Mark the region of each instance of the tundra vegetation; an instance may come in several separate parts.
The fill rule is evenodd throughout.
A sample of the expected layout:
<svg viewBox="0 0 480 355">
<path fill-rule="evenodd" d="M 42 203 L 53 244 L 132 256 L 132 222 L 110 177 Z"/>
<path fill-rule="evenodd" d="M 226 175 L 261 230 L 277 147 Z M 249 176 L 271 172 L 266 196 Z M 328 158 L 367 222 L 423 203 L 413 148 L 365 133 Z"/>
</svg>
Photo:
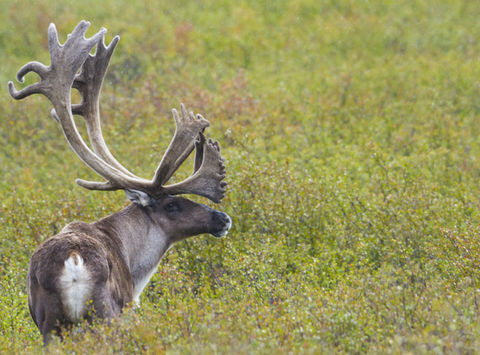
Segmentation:
<svg viewBox="0 0 480 355">
<path fill-rule="evenodd" d="M 52 342 L 51 353 L 173 352 L 177 353 L 366 352 L 476 352 L 480 347 L 480 82 L 480 22 L 480 3 L 472 1 L 319 1 L 315 0 L 195 1 L 39 1 L 28 3 L 0 0 L 0 106 L 1 232 L 0 247 L 0 351 L 7 353 L 41 352 L 42 339 L 29 314 L 26 293 L 26 277 L 29 259 L 38 244 L 73 220 L 94 221 L 128 205 L 123 192 L 88 192 L 74 184 L 74 177 L 96 179 L 67 146 L 57 123 L 50 117 L 51 104 L 37 96 L 18 103 L 9 97 L 6 85 L 20 66 L 33 59 L 49 63 L 46 29 L 51 21 L 56 23 L 61 42 L 82 18 L 91 21 L 90 36 L 102 25 L 108 28 L 107 42 L 117 33 L 122 36 L 109 70 L 102 94 L 103 133 L 112 151 L 139 176 L 149 175 L 168 144 L 173 128 L 169 110 L 182 102 L 211 121 L 211 134 L 219 139 L 226 162 L 229 190 L 220 207 L 234 219 L 229 237 L 219 240 L 206 236 L 184 241 L 168 252 L 144 294 L 139 310 L 128 309 L 113 324 L 92 324 L 93 331 L 69 333 L 64 342 Z M 178 181 L 190 174 L 190 169 L 181 167 Z M 37 80 L 32 74 L 26 83 Z"/>
</svg>

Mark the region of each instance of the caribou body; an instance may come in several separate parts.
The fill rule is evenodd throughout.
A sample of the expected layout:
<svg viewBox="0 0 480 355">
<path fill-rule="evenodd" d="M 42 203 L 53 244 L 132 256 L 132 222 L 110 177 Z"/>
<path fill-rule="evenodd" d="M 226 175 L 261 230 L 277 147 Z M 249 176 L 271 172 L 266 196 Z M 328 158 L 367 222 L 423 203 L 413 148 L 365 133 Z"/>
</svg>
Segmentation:
<svg viewBox="0 0 480 355">
<path fill-rule="evenodd" d="M 209 123 L 205 118 L 187 111 L 182 103 L 180 116 L 176 109 L 172 110 L 176 125 L 175 134 L 151 180 L 136 176 L 119 163 L 109 151 L 102 135 L 99 111 L 100 91 L 109 62 L 119 38 L 117 35 L 107 47 L 104 43 L 105 28 L 87 40 L 84 35 L 90 23 L 81 20 L 62 46 L 59 42 L 55 26 L 51 24 L 48 31 L 51 65 L 48 67 L 38 62 L 29 62 L 17 72 L 17 79 L 22 82 L 25 75 L 32 70 L 40 76 L 40 81 L 17 91 L 9 81 L 9 91 L 13 98 L 20 99 L 33 94 L 44 94 L 53 105 L 52 115 L 60 124 L 71 147 L 84 163 L 106 180 L 101 183 L 77 179 L 77 183 L 84 188 L 103 191 L 123 189 L 132 204 L 120 211 L 93 223 L 73 222 L 63 228 L 61 232 L 41 243 L 32 256 L 28 276 L 28 299 L 31 315 L 47 343 L 52 333 L 61 336 L 61 330 L 85 318 L 90 320 L 92 316 L 108 319 L 119 316 L 123 307 L 131 302 L 139 303 L 139 296 L 155 271 L 163 255 L 174 243 L 195 235 L 209 233 L 218 238 L 226 235 L 231 226 L 230 216 L 206 206 L 176 195 L 183 194 L 195 194 L 203 196 L 217 203 L 223 198 L 225 191 L 225 170 L 218 143 L 206 138 L 203 133 Z M 194 149 L 195 155 L 193 174 L 184 181 L 170 185 L 165 184 Z M 84 117 L 93 150 L 88 147 L 79 134 L 73 119 L 74 114 Z M 71 88 L 76 88 L 83 98 L 80 104 L 71 104 Z M 96 46 L 95 55 L 88 54 Z"/>
</svg>

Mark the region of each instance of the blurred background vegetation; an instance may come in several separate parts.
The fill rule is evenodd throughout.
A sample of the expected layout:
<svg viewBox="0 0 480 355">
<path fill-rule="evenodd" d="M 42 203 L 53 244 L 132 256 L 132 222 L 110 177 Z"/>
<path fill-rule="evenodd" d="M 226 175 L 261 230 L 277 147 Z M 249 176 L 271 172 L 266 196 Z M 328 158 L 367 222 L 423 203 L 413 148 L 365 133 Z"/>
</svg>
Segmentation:
<svg viewBox="0 0 480 355">
<path fill-rule="evenodd" d="M 122 37 L 111 63 L 101 100 L 104 134 L 114 154 L 138 175 L 151 176 L 175 128 L 169 110 L 182 102 L 211 121 L 208 134 L 220 141 L 227 164 L 229 192 L 219 208 L 233 216 L 234 228 L 222 241 L 204 235 L 181 243 L 169 252 L 142 298 L 142 309 L 128 312 L 111 326 L 96 325 L 96 331 L 69 335 L 63 343 L 52 344 L 52 353 L 170 352 L 180 353 L 363 352 L 474 352 L 480 348 L 479 304 L 480 300 L 480 187 L 479 97 L 480 3 L 475 1 L 248 0 L 234 1 L 0 1 L 0 145 L 0 225 L 0 352 L 41 352 L 41 338 L 28 313 L 25 282 L 29 258 L 38 244 L 73 220 L 94 221 L 128 205 L 123 193 L 86 192 L 73 182 L 76 177 L 95 178 L 68 147 L 58 124 L 49 117 L 50 105 L 44 97 L 32 97 L 18 103 L 9 97 L 6 84 L 23 64 L 34 59 L 49 64 L 47 26 L 54 21 L 62 43 L 81 18 L 92 22 L 89 36 L 105 25 L 109 41 L 117 33 Z M 177 177 L 183 178 L 191 169 L 184 168 Z"/>
</svg>

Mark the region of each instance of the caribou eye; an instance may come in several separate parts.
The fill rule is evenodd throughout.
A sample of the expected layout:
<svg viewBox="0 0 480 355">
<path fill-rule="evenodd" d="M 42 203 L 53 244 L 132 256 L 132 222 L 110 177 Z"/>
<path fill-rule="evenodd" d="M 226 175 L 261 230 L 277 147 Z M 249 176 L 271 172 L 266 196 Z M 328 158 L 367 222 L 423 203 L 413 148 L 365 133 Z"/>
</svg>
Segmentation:
<svg viewBox="0 0 480 355">
<path fill-rule="evenodd" d="M 175 212 L 179 210 L 179 206 L 178 205 L 175 201 L 170 201 L 172 202 L 167 203 L 164 208 L 166 211 L 170 213 Z"/>
</svg>

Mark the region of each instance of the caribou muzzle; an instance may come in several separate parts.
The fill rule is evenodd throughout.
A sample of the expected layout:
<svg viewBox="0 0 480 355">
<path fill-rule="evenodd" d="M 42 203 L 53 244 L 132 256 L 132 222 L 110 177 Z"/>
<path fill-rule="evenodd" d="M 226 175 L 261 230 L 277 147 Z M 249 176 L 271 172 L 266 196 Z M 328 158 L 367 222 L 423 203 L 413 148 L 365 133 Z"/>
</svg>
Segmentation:
<svg viewBox="0 0 480 355">
<path fill-rule="evenodd" d="M 232 225 L 232 221 L 230 217 L 226 214 L 222 212 L 217 211 L 213 211 L 212 216 L 212 225 L 213 227 L 211 232 L 210 232 L 214 237 L 219 238 L 226 236 Z"/>
</svg>

